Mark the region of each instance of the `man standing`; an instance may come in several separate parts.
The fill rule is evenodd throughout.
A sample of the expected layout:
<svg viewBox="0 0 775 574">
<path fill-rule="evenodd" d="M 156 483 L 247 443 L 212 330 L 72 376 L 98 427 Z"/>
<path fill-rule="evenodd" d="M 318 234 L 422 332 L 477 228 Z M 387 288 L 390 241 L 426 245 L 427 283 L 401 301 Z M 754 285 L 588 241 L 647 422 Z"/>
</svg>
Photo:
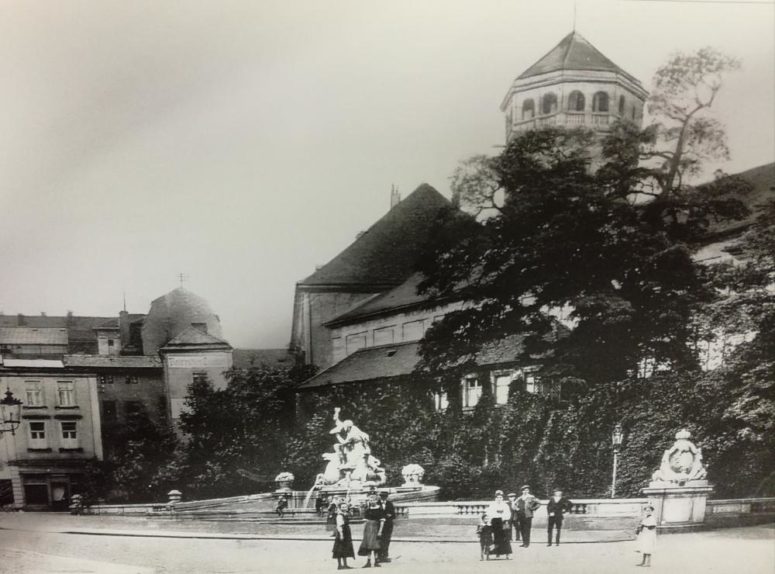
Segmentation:
<svg viewBox="0 0 775 574">
<path fill-rule="evenodd" d="M 514 492 L 507 494 L 507 502 L 511 511 L 510 515 L 509 538 L 510 541 L 520 541 L 521 537 L 518 525 L 517 506 L 517 496 Z"/>
<path fill-rule="evenodd" d="M 393 524 L 396 514 L 394 504 L 388 500 L 389 492 L 385 490 L 380 491 L 381 507 L 382 505 L 385 520 L 382 528 L 382 532 L 380 540 L 380 550 L 378 554 L 378 561 L 387 563 L 391 562 L 389 555 L 389 546 L 391 541 L 393 529 Z"/>
<path fill-rule="evenodd" d="M 531 494 L 529 485 L 523 485 L 521 489 L 522 494 L 517 500 L 517 512 L 522 542 L 521 547 L 529 547 L 533 516 L 536 509 L 540 507 L 538 500 Z"/>
<path fill-rule="evenodd" d="M 548 520 L 547 533 L 548 541 L 547 546 L 552 546 L 552 529 L 556 527 L 556 533 L 555 544 L 559 547 L 560 541 L 560 536 L 563 520 L 563 514 L 572 510 L 572 502 L 568 499 L 564 497 L 561 490 L 555 489 L 553 495 L 547 504 Z"/>
</svg>

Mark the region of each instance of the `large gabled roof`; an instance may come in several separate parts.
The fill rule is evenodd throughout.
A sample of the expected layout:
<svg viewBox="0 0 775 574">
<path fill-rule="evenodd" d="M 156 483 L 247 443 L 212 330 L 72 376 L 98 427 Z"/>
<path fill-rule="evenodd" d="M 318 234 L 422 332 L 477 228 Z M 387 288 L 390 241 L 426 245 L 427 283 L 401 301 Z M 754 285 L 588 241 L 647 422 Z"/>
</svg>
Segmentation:
<svg viewBox="0 0 775 574">
<path fill-rule="evenodd" d="M 588 41 L 577 32 L 573 31 L 561 40 L 556 46 L 519 76 L 518 80 L 551 72 L 566 70 L 601 71 L 608 71 L 623 74 L 630 78 L 634 79 L 604 55 Z"/>
<path fill-rule="evenodd" d="M 443 211 L 454 209 L 451 203 L 429 184 L 422 184 L 380 219 L 343 251 L 308 277 L 298 283 L 302 286 L 391 286 L 400 284 L 413 273 L 416 260 L 424 248 L 433 224 Z"/>
</svg>

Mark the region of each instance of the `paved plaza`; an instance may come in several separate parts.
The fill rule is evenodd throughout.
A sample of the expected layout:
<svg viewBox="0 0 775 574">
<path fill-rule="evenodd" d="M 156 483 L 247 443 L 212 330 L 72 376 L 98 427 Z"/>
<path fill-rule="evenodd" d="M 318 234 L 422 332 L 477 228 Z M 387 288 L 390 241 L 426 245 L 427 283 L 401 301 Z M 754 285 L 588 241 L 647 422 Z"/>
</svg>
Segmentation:
<svg viewBox="0 0 775 574">
<path fill-rule="evenodd" d="M 269 572 L 314 574 L 336 570 L 336 561 L 330 558 L 331 541 L 318 539 L 252 538 L 246 534 L 226 537 L 210 524 L 197 523 L 198 529 L 177 532 L 176 537 L 165 537 L 170 531 L 159 528 L 138 530 L 116 528 L 122 519 L 111 519 L 103 529 L 92 528 L 99 519 L 42 514 L 0 515 L 0 573 L 100 573 L 111 574 L 150 573 L 265 573 Z M 423 539 L 417 538 L 396 543 L 393 548 L 394 562 L 383 566 L 384 570 L 410 574 L 527 571 L 538 574 L 575 573 L 614 574 L 645 571 L 635 565 L 641 560 L 633 542 L 573 542 L 550 548 L 541 543 L 543 531 L 535 530 L 533 543 L 529 549 L 517 548 L 511 560 L 480 562 L 476 541 L 443 542 L 441 537 Z M 775 525 L 762 526 L 660 536 L 650 572 L 692 574 L 698 573 L 771 574 L 775 569 Z M 356 558 L 352 565 L 361 567 L 365 560 Z"/>
</svg>

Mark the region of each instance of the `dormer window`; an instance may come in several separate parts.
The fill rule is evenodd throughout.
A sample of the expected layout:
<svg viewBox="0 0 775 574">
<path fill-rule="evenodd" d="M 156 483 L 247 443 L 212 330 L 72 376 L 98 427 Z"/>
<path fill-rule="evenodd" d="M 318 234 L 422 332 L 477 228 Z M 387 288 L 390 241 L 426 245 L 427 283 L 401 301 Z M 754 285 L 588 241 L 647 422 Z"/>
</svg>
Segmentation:
<svg viewBox="0 0 775 574">
<path fill-rule="evenodd" d="M 607 93 L 601 91 L 596 93 L 593 98 L 593 112 L 604 113 L 609 111 L 609 97 Z"/>
<path fill-rule="evenodd" d="M 203 333 L 207 334 L 208 332 L 207 323 L 201 322 L 193 322 L 195 323 L 191 323 L 191 326 L 196 329 Z"/>
<path fill-rule="evenodd" d="M 552 93 L 548 93 L 543 96 L 542 103 L 542 112 L 544 115 L 554 113 L 557 111 L 558 103 L 556 94 Z"/>
<path fill-rule="evenodd" d="M 573 112 L 583 112 L 585 109 L 585 99 L 583 93 L 575 89 L 569 96 L 568 103 L 568 111 Z"/>
</svg>

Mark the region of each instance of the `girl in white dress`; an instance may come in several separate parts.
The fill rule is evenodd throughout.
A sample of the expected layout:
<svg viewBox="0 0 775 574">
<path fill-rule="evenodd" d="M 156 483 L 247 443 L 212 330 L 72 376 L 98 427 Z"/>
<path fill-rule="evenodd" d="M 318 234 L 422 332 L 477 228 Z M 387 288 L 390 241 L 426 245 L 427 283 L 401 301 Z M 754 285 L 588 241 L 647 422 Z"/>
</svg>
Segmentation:
<svg viewBox="0 0 775 574">
<path fill-rule="evenodd" d="M 638 544 L 638 551 L 643 554 L 642 562 L 637 566 L 644 566 L 649 567 L 651 564 L 651 557 L 656 543 L 657 531 L 657 522 L 654 513 L 655 508 L 651 505 L 647 505 L 643 510 L 644 515 L 637 530 L 638 536 L 637 542 Z"/>
</svg>

